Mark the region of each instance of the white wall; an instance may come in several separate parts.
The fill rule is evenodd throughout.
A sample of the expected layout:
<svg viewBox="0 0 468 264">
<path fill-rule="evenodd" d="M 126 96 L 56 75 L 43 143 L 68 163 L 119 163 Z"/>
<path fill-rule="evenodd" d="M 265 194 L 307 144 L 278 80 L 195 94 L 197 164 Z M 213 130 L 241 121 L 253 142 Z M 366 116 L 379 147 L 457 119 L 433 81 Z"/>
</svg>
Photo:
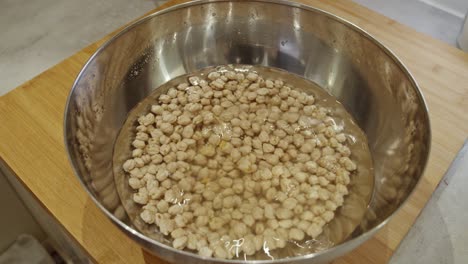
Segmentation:
<svg viewBox="0 0 468 264">
<path fill-rule="evenodd" d="M 18 235 L 27 233 L 32 235 L 40 241 L 44 239 L 45 236 L 41 228 L 27 209 L 8 182 L 1 168 L 1 163 L 0 166 L 0 211 L 1 209 L 0 218 L 0 254 L 16 239 Z"/>
<path fill-rule="evenodd" d="M 468 10 L 468 0 L 419 0 L 421 1 L 450 13 L 457 16 L 463 19 Z"/>
<path fill-rule="evenodd" d="M 66 263 L 77 263 L 88 264 L 92 263 L 86 254 L 77 243 L 76 241 L 72 239 L 52 215 L 44 209 L 30 191 L 26 189 L 15 175 L 0 162 L 0 207 L 3 211 L 0 218 L 0 249 L 9 245 L 18 234 L 27 233 L 34 235 L 40 241 L 45 240 L 46 246 L 50 246 L 57 251 L 64 258 Z"/>
</svg>

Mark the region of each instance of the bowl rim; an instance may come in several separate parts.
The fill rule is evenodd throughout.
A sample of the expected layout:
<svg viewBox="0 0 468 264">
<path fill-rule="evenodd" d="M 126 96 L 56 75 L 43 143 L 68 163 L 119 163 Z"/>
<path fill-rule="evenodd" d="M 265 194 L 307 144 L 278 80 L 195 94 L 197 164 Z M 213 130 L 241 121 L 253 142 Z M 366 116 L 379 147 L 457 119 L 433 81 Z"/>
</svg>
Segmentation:
<svg viewBox="0 0 468 264">
<path fill-rule="evenodd" d="M 416 80 L 406 66 L 395 53 L 365 30 L 353 23 L 339 16 L 316 7 L 293 1 L 283 0 L 193 0 L 165 8 L 147 15 L 132 22 L 102 44 L 85 63 L 77 76 L 67 97 L 64 114 L 63 123 L 63 133 L 65 149 L 74 174 L 88 195 L 97 207 L 120 228 L 133 235 L 141 241 L 156 246 L 161 247 L 174 253 L 183 255 L 205 261 L 214 261 L 220 263 L 236 263 L 269 264 L 287 261 L 298 261 L 311 260 L 338 250 L 346 253 L 358 247 L 390 221 L 406 204 L 420 184 L 426 170 L 431 151 L 432 135 L 430 118 L 427 103 Z M 101 52 L 115 40 L 139 25 L 144 23 L 154 17 L 188 7 L 216 3 L 221 2 L 236 2 L 253 3 L 257 2 L 287 6 L 293 8 L 298 8 L 310 12 L 314 12 L 339 22 L 360 34 L 375 44 L 386 54 L 392 59 L 408 79 L 415 89 L 416 94 L 422 105 L 423 112 L 428 125 L 427 134 L 427 153 L 422 162 L 424 163 L 418 181 L 405 199 L 396 210 L 391 213 L 387 218 L 377 225 L 363 233 L 359 236 L 345 241 L 328 249 L 310 254 L 292 257 L 267 260 L 241 260 L 223 259 L 212 257 L 203 257 L 195 253 L 183 250 L 179 250 L 148 237 L 123 222 L 116 217 L 98 201 L 88 188 L 78 172 L 76 163 L 71 157 L 69 144 L 67 140 L 67 131 L 70 121 L 68 119 L 72 97 L 71 97 L 87 68 Z M 352 243 L 363 237 L 367 239 L 353 246 Z M 346 250 L 347 246 L 351 246 L 351 250 Z M 140 244 L 139 246 L 147 247 Z"/>
</svg>

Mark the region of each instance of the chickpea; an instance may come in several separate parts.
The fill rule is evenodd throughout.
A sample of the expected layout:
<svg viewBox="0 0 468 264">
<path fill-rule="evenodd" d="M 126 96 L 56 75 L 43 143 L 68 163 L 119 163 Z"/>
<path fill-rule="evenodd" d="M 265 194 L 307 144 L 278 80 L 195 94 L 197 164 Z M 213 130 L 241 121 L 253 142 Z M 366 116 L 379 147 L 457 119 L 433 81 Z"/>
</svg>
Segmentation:
<svg viewBox="0 0 468 264">
<path fill-rule="evenodd" d="M 275 213 L 277 218 L 280 219 L 288 219 L 292 217 L 293 216 L 293 212 L 291 210 L 284 208 L 278 208 Z"/>
<path fill-rule="evenodd" d="M 283 207 L 287 209 L 291 210 L 295 208 L 297 204 L 297 200 L 293 198 L 287 198 L 287 199 L 283 201 Z"/>
<path fill-rule="evenodd" d="M 335 217 L 335 211 L 343 204 L 353 173 L 359 168 L 352 157 L 346 134 L 336 125 L 327 108 L 317 105 L 313 96 L 287 86 L 282 80 L 266 79 L 252 71 L 241 73 L 225 67 L 202 76 L 190 76 L 187 83 L 181 83 L 161 95 L 146 114 L 138 117 L 138 123 L 132 143 L 131 157 L 122 163 L 122 170 L 129 175 L 128 184 L 135 192 L 132 197 L 134 202 L 141 205 L 140 217 L 145 223 L 156 225 L 162 234 L 170 236 L 173 248 L 195 250 L 203 257 L 232 258 L 240 254 L 253 255 L 264 247 L 270 250 L 285 247 L 288 240 L 301 241 L 308 236 L 316 239 L 323 231 L 323 226 Z M 229 249 L 224 243 L 231 243 Z"/>
<path fill-rule="evenodd" d="M 201 247 L 198 252 L 200 256 L 205 257 L 211 257 L 213 254 L 213 250 L 206 246 L 202 247 Z"/>
<path fill-rule="evenodd" d="M 315 239 L 319 235 L 322 233 L 322 228 L 318 225 L 314 223 L 312 223 L 307 230 L 307 234 L 313 238 Z"/>
</svg>

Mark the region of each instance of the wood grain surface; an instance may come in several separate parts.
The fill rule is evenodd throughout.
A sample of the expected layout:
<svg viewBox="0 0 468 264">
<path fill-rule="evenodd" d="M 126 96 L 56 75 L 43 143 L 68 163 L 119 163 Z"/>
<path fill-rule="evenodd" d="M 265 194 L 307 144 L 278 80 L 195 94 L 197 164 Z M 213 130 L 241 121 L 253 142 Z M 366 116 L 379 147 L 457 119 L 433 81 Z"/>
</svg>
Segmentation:
<svg viewBox="0 0 468 264">
<path fill-rule="evenodd" d="M 0 98 L 0 157 L 24 185 L 79 243 L 97 263 L 164 263 L 145 252 L 116 228 L 93 203 L 81 186 L 72 171 L 65 152 L 62 133 L 63 114 L 67 95 L 77 74 L 85 62 L 92 54 L 108 37 L 86 48 Z M 468 55 L 458 50 L 347 0 L 328 1 L 324 0 L 300 0 L 299 2 L 320 8 L 343 17 L 367 31 L 390 48 L 408 67 L 420 85 L 429 107 L 433 134 L 432 149 L 427 169 L 421 182 L 407 204 L 399 212 L 377 235 L 357 249 L 333 263 L 386 263 L 400 243 L 434 190 L 468 134 Z M 169 1 L 163 8 L 183 1 Z"/>
</svg>

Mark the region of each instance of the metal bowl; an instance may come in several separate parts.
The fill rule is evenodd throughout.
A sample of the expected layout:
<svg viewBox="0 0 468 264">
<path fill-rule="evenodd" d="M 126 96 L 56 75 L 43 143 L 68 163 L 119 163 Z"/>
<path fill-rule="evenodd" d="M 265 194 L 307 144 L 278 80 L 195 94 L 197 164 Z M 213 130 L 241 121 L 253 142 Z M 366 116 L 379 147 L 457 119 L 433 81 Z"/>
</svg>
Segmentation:
<svg viewBox="0 0 468 264">
<path fill-rule="evenodd" d="M 210 66 L 229 64 L 249 64 L 275 67 L 298 75 L 314 82 L 337 98 L 353 116 L 367 136 L 374 164 L 375 178 L 374 192 L 365 217 L 345 242 L 322 252 L 287 259 L 255 261 L 251 263 L 320 263 L 332 260 L 352 250 L 375 234 L 407 200 L 421 176 L 427 161 L 430 145 L 430 125 L 426 106 L 418 86 L 407 69 L 394 54 L 371 36 L 356 26 L 336 16 L 314 8 L 283 1 L 197 1 L 176 6 L 150 15 L 129 26 L 102 46 L 85 65 L 76 80 L 68 99 L 65 114 L 64 134 L 70 161 L 79 179 L 98 207 L 126 234 L 155 255 L 174 263 L 239 263 L 243 261 L 203 258 L 190 252 L 177 250 L 144 235 L 133 227 L 118 195 L 113 173 L 113 159 L 114 142 L 130 110 L 160 85 L 178 76 Z"/>
</svg>

